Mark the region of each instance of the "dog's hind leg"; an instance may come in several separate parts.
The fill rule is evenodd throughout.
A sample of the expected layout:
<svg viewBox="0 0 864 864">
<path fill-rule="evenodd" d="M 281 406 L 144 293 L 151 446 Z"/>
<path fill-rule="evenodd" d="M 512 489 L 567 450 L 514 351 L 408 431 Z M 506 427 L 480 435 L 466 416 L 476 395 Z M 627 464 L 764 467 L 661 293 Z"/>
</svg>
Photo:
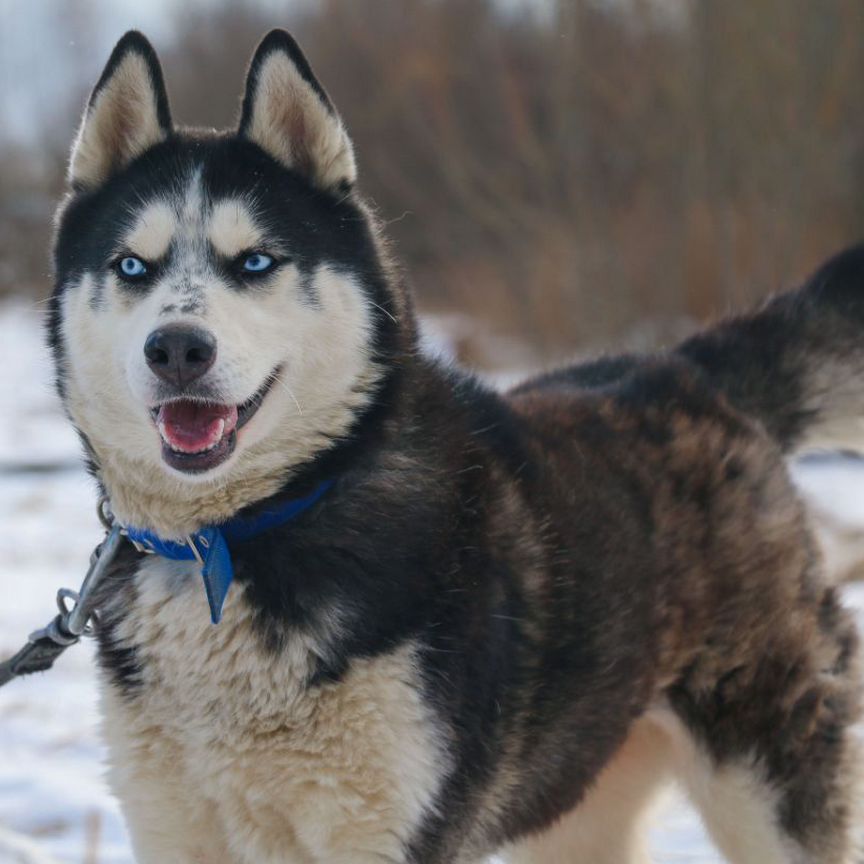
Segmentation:
<svg viewBox="0 0 864 864">
<path fill-rule="evenodd" d="M 708 686 L 695 663 L 683 682 L 670 690 L 671 703 L 691 734 L 692 748 L 682 778 L 716 845 L 733 864 L 862 864 L 864 854 L 854 834 L 861 829 L 861 745 L 853 725 L 859 717 L 860 670 L 858 665 L 854 627 L 829 587 L 810 608 L 797 609 L 785 623 L 781 615 L 772 623 L 772 635 L 760 654 L 754 650 L 763 638 L 756 633 L 749 663 L 731 670 Z"/>
<path fill-rule="evenodd" d="M 652 807 L 660 791 L 674 778 L 679 746 L 662 720 L 650 712 L 635 724 L 623 745 L 579 805 L 546 830 L 524 839 L 504 853 L 505 860 L 511 864 L 649 864 L 644 832 Z"/>
<path fill-rule="evenodd" d="M 780 797 L 758 765 L 751 760 L 715 765 L 711 757 L 700 746 L 694 745 L 680 778 L 691 801 L 699 812 L 707 831 L 727 860 L 736 864 L 807 864 L 813 859 L 806 856 L 802 847 L 790 838 L 780 824 Z"/>
</svg>

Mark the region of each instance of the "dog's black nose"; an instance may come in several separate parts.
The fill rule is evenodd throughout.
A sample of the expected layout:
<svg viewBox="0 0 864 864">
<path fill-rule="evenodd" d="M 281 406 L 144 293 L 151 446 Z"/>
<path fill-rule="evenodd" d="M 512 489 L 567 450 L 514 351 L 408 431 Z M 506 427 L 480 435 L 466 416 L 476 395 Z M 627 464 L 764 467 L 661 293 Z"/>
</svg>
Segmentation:
<svg viewBox="0 0 864 864">
<path fill-rule="evenodd" d="M 154 330 L 148 337 L 144 346 L 144 352 L 148 365 L 157 376 L 170 384 L 180 387 L 187 385 L 205 374 L 215 361 L 216 353 L 216 340 L 210 333 L 196 328 L 176 327 L 168 327 Z"/>
</svg>

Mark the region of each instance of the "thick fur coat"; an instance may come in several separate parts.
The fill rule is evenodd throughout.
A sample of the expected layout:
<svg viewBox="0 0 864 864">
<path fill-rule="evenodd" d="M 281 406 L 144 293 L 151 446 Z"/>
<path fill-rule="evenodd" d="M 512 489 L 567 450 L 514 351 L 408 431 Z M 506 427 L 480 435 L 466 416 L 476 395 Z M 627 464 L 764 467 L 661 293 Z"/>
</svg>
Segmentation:
<svg viewBox="0 0 864 864">
<path fill-rule="evenodd" d="M 274 30 L 252 59 L 238 129 L 224 134 L 175 128 L 156 55 L 140 33 L 122 38 L 91 97 L 72 153 L 69 194 L 58 214 L 50 333 L 61 395 L 117 520 L 171 540 L 333 484 L 314 508 L 231 550 L 235 577 L 220 624 L 211 625 L 198 567 L 124 548 L 100 597 L 102 696 L 112 786 L 122 803 L 138 860 L 147 864 L 477 864 L 496 851 L 517 864 L 631 864 L 646 861 L 641 828 L 654 792 L 671 777 L 684 783 L 723 854 L 741 864 L 857 864 L 860 755 L 852 727 L 860 715 L 861 678 L 854 625 L 823 575 L 819 554 L 784 460 L 804 447 L 864 445 L 864 248 L 852 249 L 830 262 L 801 289 L 658 356 L 609 358 L 535 378 L 502 395 L 420 354 L 411 300 L 357 191 L 354 152 L 337 113 L 291 37 Z"/>
</svg>

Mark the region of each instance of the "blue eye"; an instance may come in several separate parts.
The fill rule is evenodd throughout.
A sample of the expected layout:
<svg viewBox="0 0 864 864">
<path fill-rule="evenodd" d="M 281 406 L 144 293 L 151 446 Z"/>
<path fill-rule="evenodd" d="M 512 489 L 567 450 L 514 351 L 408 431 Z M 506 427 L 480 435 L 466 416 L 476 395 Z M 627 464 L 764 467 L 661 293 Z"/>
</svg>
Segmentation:
<svg viewBox="0 0 864 864">
<path fill-rule="evenodd" d="M 128 278 L 137 278 L 147 274 L 147 268 L 143 261 L 136 257 L 129 256 L 121 259 L 119 262 L 118 268 L 121 275 Z"/>
<path fill-rule="evenodd" d="M 262 253 L 254 253 L 247 256 L 243 263 L 243 270 L 252 273 L 262 273 L 268 271 L 274 264 L 272 257 Z"/>
</svg>

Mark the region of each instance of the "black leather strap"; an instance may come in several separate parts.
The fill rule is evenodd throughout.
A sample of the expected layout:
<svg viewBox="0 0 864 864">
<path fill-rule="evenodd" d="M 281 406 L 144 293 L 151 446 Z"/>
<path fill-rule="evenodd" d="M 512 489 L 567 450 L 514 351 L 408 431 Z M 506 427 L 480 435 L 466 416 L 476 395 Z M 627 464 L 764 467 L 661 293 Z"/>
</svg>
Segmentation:
<svg viewBox="0 0 864 864">
<path fill-rule="evenodd" d="M 66 644 L 60 644 L 45 635 L 33 641 L 28 642 L 17 654 L 0 664 L 0 686 L 4 685 L 14 678 L 38 672 L 50 670 L 55 661 L 71 644 L 75 644 L 79 640 L 70 641 Z M 61 615 L 54 620 L 57 627 L 62 627 Z"/>
</svg>

